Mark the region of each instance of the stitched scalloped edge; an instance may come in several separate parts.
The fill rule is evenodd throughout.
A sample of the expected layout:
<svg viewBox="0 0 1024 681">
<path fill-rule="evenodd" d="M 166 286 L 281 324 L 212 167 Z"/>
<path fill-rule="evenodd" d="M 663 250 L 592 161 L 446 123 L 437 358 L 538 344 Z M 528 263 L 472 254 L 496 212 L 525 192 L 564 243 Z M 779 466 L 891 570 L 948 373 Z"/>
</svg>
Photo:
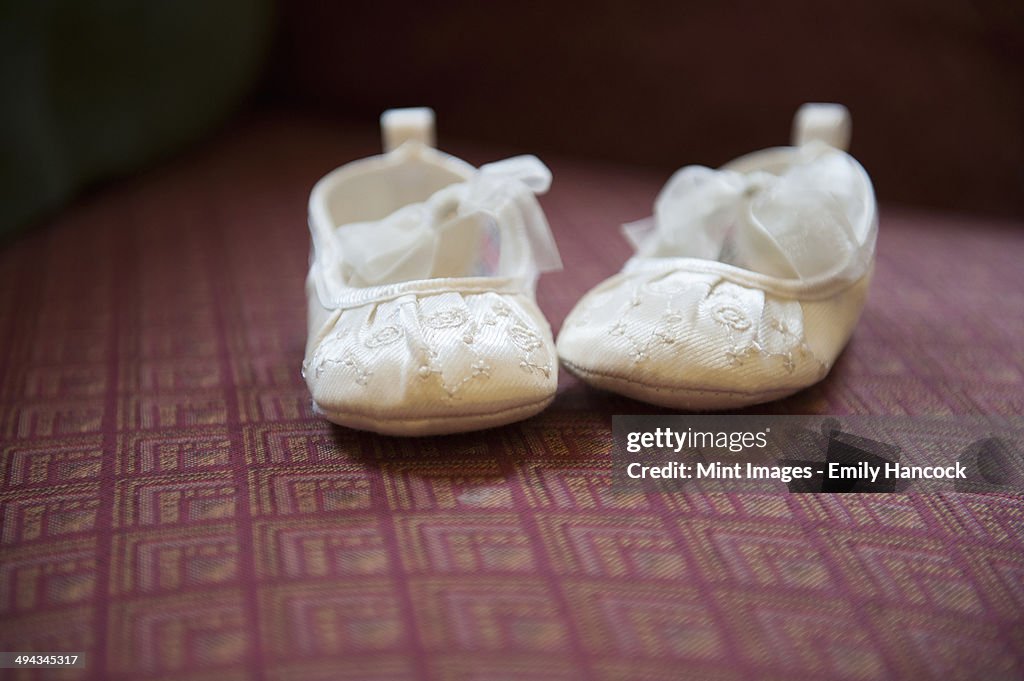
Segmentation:
<svg viewBox="0 0 1024 681">
<path fill-rule="evenodd" d="M 413 419 L 380 417 L 354 412 L 323 410 L 314 400 L 313 409 L 316 414 L 336 424 L 360 430 L 365 430 L 387 435 L 407 437 L 416 436 L 453 434 L 493 428 L 526 419 L 544 410 L 556 398 L 553 392 L 550 396 L 535 402 L 486 413 L 456 416 L 439 416 Z"/>
<path fill-rule="evenodd" d="M 635 399 L 657 405 L 688 410 L 703 411 L 736 408 L 773 401 L 796 393 L 815 383 L 773 390 L 753 392 L 680 386 L 658 385 L 646 383 L 623 377 L 587 369 L 561 358 L 561 363 L 569 372 L 591 385 Z"/>
</svg>

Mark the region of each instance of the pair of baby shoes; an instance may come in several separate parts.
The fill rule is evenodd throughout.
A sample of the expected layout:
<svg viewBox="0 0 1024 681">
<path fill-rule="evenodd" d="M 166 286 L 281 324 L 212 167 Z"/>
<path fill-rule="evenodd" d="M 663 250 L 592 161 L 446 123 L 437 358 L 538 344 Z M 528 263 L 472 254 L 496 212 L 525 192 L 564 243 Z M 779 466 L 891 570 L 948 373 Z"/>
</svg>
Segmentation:
<svg viewBox="0 0 1024 681">
<path fill-rule="evenodd" d="M 308 212 L 313 246 L 307 283 L 309 332 L 303 369 L 316 412 L 337 424 L 394 435 L 426 435 L 488 428 L 526 418 L 544 409 L 555 397 L 559 362 L 588 384 L 652 403 L 685 410 L 732 408 L 782 398 L 822 379 L 849 339 L 864 303 L 874 261 L 877 214 L 872 184 L 863 168 L 844 151 L 849 142 L 850 116 L 842 105 L 802 106 L 795 119 L 793 146 L 764 150 L 737 159 L 718 170 L 689 165 L 676 173 L 657 197 L 652 218 L 623 227 L 636 252 L 620 272 L 585 294 L 567 318 L 556 343 L 534 296 L 538 275 L 562 267 L 554 239 L 535 196 L 548 190 L 552 174 L 535 156 L 521 156 L 476 168 L 433 148 L 434 118 L 430 109 L 390 110 L 381 117 L 385 154 L 345 165 L 324 177 L 312 191 Z"/>
</svg>

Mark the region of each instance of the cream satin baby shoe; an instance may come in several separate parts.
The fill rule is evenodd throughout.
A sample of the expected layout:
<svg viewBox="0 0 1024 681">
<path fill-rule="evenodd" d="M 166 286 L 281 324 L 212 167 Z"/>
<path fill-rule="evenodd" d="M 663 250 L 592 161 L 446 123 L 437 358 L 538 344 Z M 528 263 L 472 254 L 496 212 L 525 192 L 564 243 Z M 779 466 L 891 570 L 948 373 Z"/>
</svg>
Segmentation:
<svg viewBox="0 0 1024 681">
<path fill-rule="evenodd" d="M 864 304 L 873 267 L 877 225 L 876 203 L 871 182 L 861 165 L 846 153 L 850 128 L 849 112 L 841 105 L 807 104 L 798 111 L 794 126 L 794 145 L 747 154 L 718 170 L 694 166 L 678 170 L 658 196 L 653 218 L 623 227 L 636 252 L 620 273 L 587 292 L 567 318 L 558 339 L 558 354 L 568 370 L 592 385 L 655 404 L 686 410 L 723 409 L 770 401 L 793 393 L 822 380 L 849 339 Z"/>
<path fill-rule="evenodd" d="M 381 120 L 386 154 L 346 164 L 321 179 L 310 194 L 309 219 L 313 245 L 308 280 L 308 336 L 303 371 L 317 413 L 338 424 L 396 436 L 450 433 L 493 427 L 533 416 L 551 403 L 557 387 L 557 360 L 550 328 L 535 301 L 534 290 L 539 273 L 562 267 L 549 226 L 535 196 L 548 190 L 551 173 L 535 156 L 520 156 L 477 168 L 431 147 L 435 121 L 429 108 L 386 111 Z"/>
</svg>

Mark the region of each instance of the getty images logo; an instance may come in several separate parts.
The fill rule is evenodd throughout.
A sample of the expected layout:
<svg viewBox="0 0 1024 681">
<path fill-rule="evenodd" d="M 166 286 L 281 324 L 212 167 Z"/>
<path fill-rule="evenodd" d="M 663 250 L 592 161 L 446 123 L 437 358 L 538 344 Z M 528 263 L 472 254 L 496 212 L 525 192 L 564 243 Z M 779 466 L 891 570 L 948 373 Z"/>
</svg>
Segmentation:
<svg viewBox="0 0 1024 681">
<path fill-rule="evenodd" d="M 663 489 L 682 489 L 692 483 L 708 491 L 873 492 L 1024 492 L 1024 419 L 992 417 L 845 416 L 841 417 L 744 415 L 679 415 L 651 416 L 630 415 L 613 417 L 613 466 L 617 483 L 652 480 Z"/>
</svg>

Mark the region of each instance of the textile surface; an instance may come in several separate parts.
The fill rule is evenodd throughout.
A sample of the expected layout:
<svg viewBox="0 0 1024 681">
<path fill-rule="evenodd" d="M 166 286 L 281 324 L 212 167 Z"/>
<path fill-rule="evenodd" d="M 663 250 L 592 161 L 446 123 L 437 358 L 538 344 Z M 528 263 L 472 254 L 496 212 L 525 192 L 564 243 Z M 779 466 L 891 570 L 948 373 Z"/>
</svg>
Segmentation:
<svg viewBox="0 0 1024 681">
<path fill-rule="evenodd" d="M 97 190 L 58 217 L 0 250 L 0 650 L 86 652 L 86 670 L 4 672 L 2 678 L 176 679 L 716 679 L 1016 679 L 1024 675 L 1024 505 L 1019 497 L 995 495 L 812 495 L 612 494 L 609 488 L 611 415 L 659 412 L 656 408 L 589 389 L 562 372 L 555 404 L 534 419 L 495 430 L 449 437 L 394 439 L 338 428 L 314 417 L 300 371 L 305 338 L 306 200 L 313 182 L 338 164 L 377 151 L 377 139 L 350 135 L 320 120 L 255 119 L 162 169 Z M 768 413 L 1024 414 L 1023 225 L 890 209 L 882 205 L 876 277 L 862 320 L 828 380 L 785 401 L 749 410 Z M 548 158 L 556 180 L 543 202 L 566 268 L 542 279 L 538 301 L 556 329 L 580 295 L 619 268 L 631 253 L 617 225 L 648 215 L 665 175 Z M 475 163 L 508 156 L 507 150 L 449 149 Z"/>
</svg>

